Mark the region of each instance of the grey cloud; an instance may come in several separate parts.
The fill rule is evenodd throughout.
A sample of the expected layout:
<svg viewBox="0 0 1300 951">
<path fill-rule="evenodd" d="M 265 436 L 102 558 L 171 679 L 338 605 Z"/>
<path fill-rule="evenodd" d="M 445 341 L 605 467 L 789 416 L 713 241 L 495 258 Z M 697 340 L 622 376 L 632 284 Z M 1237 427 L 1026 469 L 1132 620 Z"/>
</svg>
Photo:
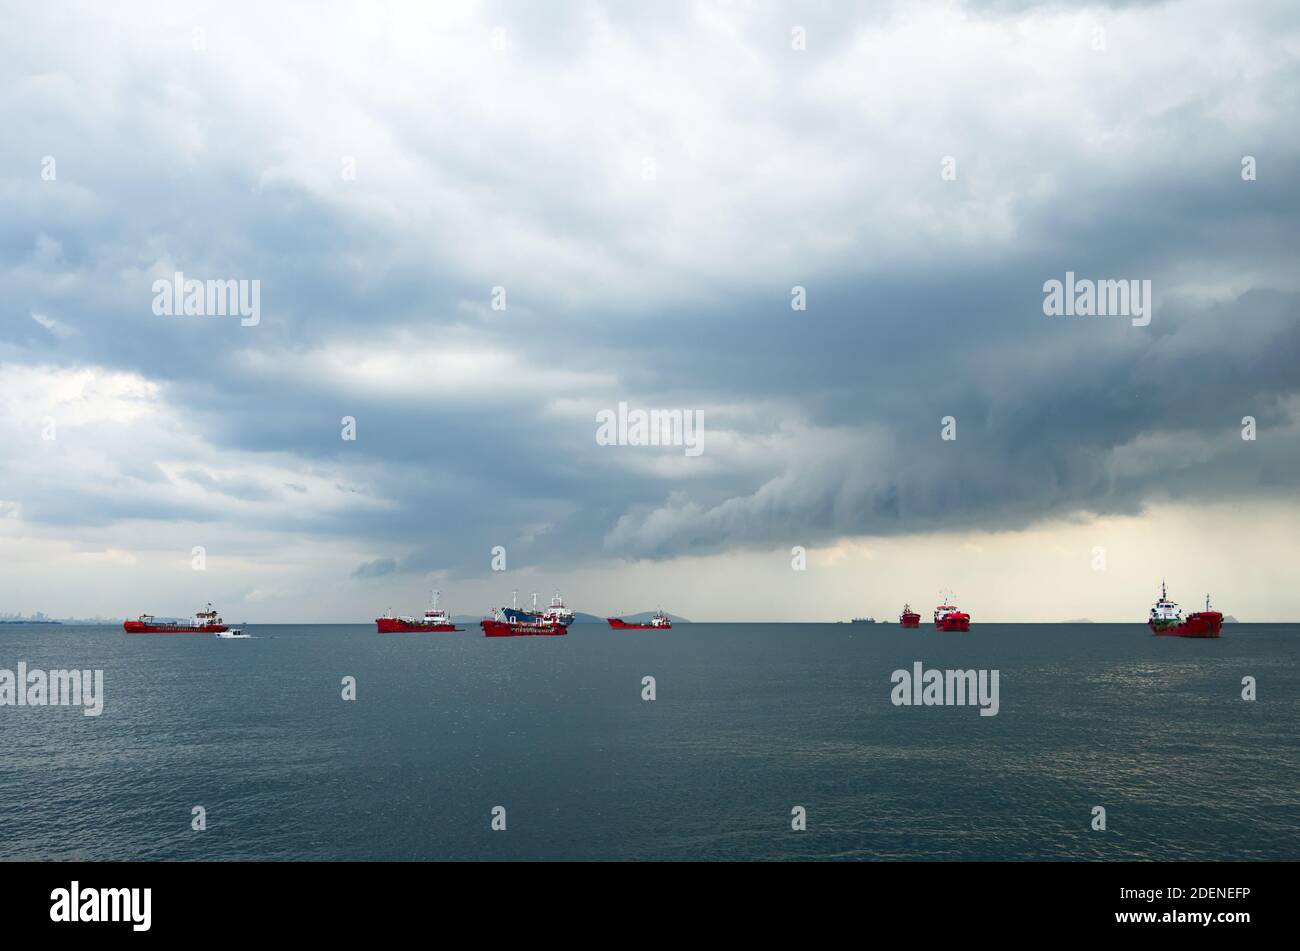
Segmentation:
<svg viewBox="0 0 1300 951">
<path fill-rule="evenodd" d="M 1229 440 L 1241 415 L 1253 413 L 1269 433 L 1286 432 L 1300 384 L 1294 280 L 1300 159 L 1289 106 L 1300 87 L 1294 66 L 1267 72 L 1242 110 L 1230 89 L 1196 87 L 1198 72 L 1223 51 L 1199 50 L 1163 109 L 1139 117 L 1111 100 L 1143 66 L 1116 56 L 1100 62 L 1082 101 L 1061 76 L 1012 75 L 984 101 L 960 87 L 935 90 L 937 112 L 882 127 L 873 115 L 913 85 L 908 76 L 860 101 L 829 97 L 856 65 L 817 84 L 867 27 L 885 32 L 922 8 L 898 3 L 855 13 L 819 6 L 809 15 L 810 59 L 791 60 L 783 15 L 735 13 L 739 67 L 768 79 L 745 96 L 717 90 L 706 70 L 677 105 L 622 103 L 614 132 L 592 115 L 588 135 L 514 142 L 515 126 L 490 122 L 501 88 L 470 82 L 453 130 L 393 97 L 346 96 L 393 154 L 372 156 L 351 193 L 332 180 L 351 139 L 311 150 L 302 140 L 314 125 L 268 130 L 277 113 L 219 71 L 207 79 L 174 51 L 122 65 L 122 78 L 76 63 L 57 23 L 24 10 L 32 45 L 0 39 L 6 128 L 0 233 L 0 361 L 138 373 L 156 382 L 187 434 L 213 447 L 212 473 L 186 456 L 181 478 L 208 491 L 202 506 L 154 498 L 134 484 L 166 480 L 128 444 L 118 448 L 117 482 L 64 472 L 54 484 L 0 482 L 0 498 L 21 502 L 24 519 L 68 528 L 123 519 L 229 520 L 247 530 L 309 534 L 403 553 L 358 566 L 354 578 L 434 570 L 481 574 L 493 545 L 506 545 L 513 565 L 571 565 L 613 557 L 657 557 L 859 535 L 1023 526 L 1042 518 L 1092 512 L 1134 512 L 1162 493 L 1205 500 L 1295 492 L 1298 469 L 1284 440 L 1262 438 L 1246 450 Z M 616 382 L 518 393 L 509 379 L 468 393 L 347 388 L 328 374 L 294 378 L 275 361 L 350 343 L 378 348 L 400 330 L 444 353 L 461 344 L 526 355 L 532 366 L 610 372 Z M 515 68 L 545 64 L 557 117 L 572 111 L 597 22 L 635 34 L 642 50 L 690 41 L 698 28 L 687 5 L 670 18 L 619 6 L 565 18 L 491 7 L 481 26 L 505 23 L 519 43 Z M 588 405 L 613 406 L 622 398 L 647 406 L 709 408 L 707 454 L 689 478 L 626 463 L 655 451 L 595 446 Z M 192 275 L 262 279 L 263 324 L 158 318 L 149 310 L 152 269 L 166 264 Z M 1150 328 L 1042 316 L 1041 282 L 1064 273 L 1157 280 L 1157 313 Z M 279 483 L 313 505 L 243 515 L 233 503 L 276 499 L 255 479 L 219 470 L 242 453 L 283 464 L 296 481 Z M 1255 13 L 1224 6 L 1261 54 L 1297 35 L 1295 13 L 1264 4 Z M 650 199 L 618 177 L 621 161 L 650 147 L 663 152 L 663 173 Z M 447 367 L 398 352 L 388 369 L 394 379 L 436 379 Z M 1003 97 L 1060 81 L 1059 100 L 1033 100 L 1006 124 Z M 409 168 L 415 192 L 396 207 L 363 200 Z M 960 158 L 961 178 L 943 192 L 934 141 Z M 59 157 L 59 181 L 40 181 L 28 141 Z M 346 490 L 348 504 L 316 504 L 309 477 Z M 508 285 L 512 309 L 496 315 L 482 307 L 496 282 Z M 1260 155 L 1261 180 L 1241 183 L 1236 164 L 1245 152 Z M 971 16 L 1014 17 L 1023 4 L 971 5 Z M 59 338 L 31 320 L 34 311 L 78 332 Z M 111 108 L 122 125 L 104 126 L 79 98 Z M 809 311 L 790 312 L 789 288 L 807 285 Z M 958 442 L 938 441 L 942 415 L 958 417 Z M 339 440 L 341 415 L 359 418 L 358 441 Z M 1145 457 L 1140 441 L 1154 436 L 1174 448 Z M 1069 128 L 1094 123 L 1105 148 Z M 713 124 L 730 124 L 732 140 L 709 139 Z M 268 173 L 298 158 L 308 171 Z M 698 104 L 697 125 L 672 125 Z"/>
<path fill-rule="evenodd" d="M 179 473 L 181 477 L 210 491 L 245 501 L 264 501 L 275 496 L 265 488 L 252 480 L 236 478 L 220 478 L 200 469 L 189 469 Z"/>
<path fill-rule="evenodd" d="M 398 565 L 396 560 L 391 558 L 380 558 L 360 564 L 352 573 L 352 577 L 358 579 L 369 579 L 387 576 L 393 574 L 398 571 Z"/>
</svg>

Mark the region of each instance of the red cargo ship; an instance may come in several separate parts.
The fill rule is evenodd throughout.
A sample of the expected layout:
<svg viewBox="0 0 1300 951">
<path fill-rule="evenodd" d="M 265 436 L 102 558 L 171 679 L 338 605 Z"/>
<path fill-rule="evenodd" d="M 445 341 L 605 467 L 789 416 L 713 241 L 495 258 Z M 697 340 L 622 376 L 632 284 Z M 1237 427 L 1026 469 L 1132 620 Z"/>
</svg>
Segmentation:
<svg viewBox="0 0 1300 951">
<path fill-rule="evenodd" d="M 946 603 L 936 607 L 934 614 L 934 623 L 937 630 L 942 631 L 955 631 L 964 632 L 969 631 L 970 621 L 970 616 L 960 610 L 954 605 Z M 952 601 L 950 593 L 946 600 Z"/>
<path fill-rule="evenodd" d="M 439 610 L 437 606 L 440 592 L 434 590 L 431 609 L 425 611 L 422 619 L 418 620 L 408 617 L 393 617 L 391 613 L 376 619 L 377 631 L 381 633 L 411 633 L 460 631 L 465 630 L 456 626 L 445 611 Z"/>
<path fill-rule="evenodd" d="M 567 634 L 567 628 L 557 620 L 538 620 L 534 621 L 508 620 L 500 613 L 497 617 L 485 619 L 479 622 L 485 637 L 536 636 L 563 636 Z"/>
<path fill-rule="evenodd" d="M 660 611 L 657 611 L 648 623 L 628 623 L 619 618 L 607 618 L 608 625 L 615 630 L 634 630 L 657 629 L 665 630 L 672 628 L 672 623 L 668 617 Z"/>
<path fill-rule="evenodd" d="M 1168 600 L 1165 584 L 1162 580 L 1161 596 L 1151 610 L 1148 621 L 1148 625 L 1155 636 L 1175 636 L 1195 638 L 1219 638 L 1223 617 L 1222 613 L 1212 610 L 1208 593 L 1204 611 L 1191 613 L 1184 620 L 1177 604 Z"/>
<path fill-rule="evenodd" d="M 168 633 L 191 634 L 213 634 L 227 631 L 228 627 L 213 609 L 211 603 L 207 603 L 207 609 L 196 613 L 193 619 L 181 621 L 158 621 L 151 615 L 143 614 L 136 620 L 126 620 L 123 625 L 125 632 L 136 634 L 155 634 Z"/>
<path fill-rule="evenodd" d="M 919 628 L 921 618 L 919 614 L 915 612 L 910 608 L 910 604 L 905 604 L 900 617 L 900 623 L 903 628 Z"/>
</svg>

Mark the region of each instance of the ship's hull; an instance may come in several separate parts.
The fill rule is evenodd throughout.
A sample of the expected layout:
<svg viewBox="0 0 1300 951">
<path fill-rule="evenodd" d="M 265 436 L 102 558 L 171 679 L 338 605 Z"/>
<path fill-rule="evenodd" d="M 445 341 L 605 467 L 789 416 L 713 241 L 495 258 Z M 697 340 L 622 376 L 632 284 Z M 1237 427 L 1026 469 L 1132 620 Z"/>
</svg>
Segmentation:
<svg viewBox="0 0 1300 951">
<path fill-rule="evenodd" d="M 533 613 L 513 608 L 506 608 L 502 611 L 508 621 L 523 623 L 552 623 L 545 620 L 541 613 Z M 567 627 L 572 623 L 573 617 L 560 617 L 555 623 Z"/>
<path fill-rule="evenodd" d="M 135 634 L 212 634 L 224 632 L 229 629 L 228 625 L 220 624 L 210 624 L 199 626 L 162 623 L 149 623 L 127 620 L 123 625 L 125 632 Z"/>
<path fill-rule="evenodd" d="M 411 622 L 398 618 L 377 618 L 375 622 L 377 626 L 377 633 L 427 633 L 460 631 L 465 630 L 452 624 L 441 624 L 431 625 Z"/>
<path fill-rule="evenodd" d="M 629 623 L 617 618 L 606 618 L 610 627 L 616 630 L 666 630 L 671 629 L 671 623 L 660 625 L 656 625 L 649 623 Z"/>
<path fill-rule="evenodd" d="M 1223 615 L 1216 611 L 1193 613 L 1179 623 L 1149 621 L 1148 625 L 1155 636 L 1174 636 L 1194 638 L 1220 638 Z"/>
<path fill-rule="evenodd" d="M 919 628 L 921 619 L 919 614 L 905 614 L 900 617 L 900 625 L 904 628 Z"/>
<path fill-rule="evenodd" d="M 950 615 L 946 617 L 935 620 L 935 626 L 937 631 L 962 632 L 968 632 L 970 628 L 970 616 L 964 615 Z"/>
<path fill-rule="evenodd" d="M 485 637 L 540 636 L 562 636 L 567 634 L 565 627 L 559 623 L 537 623 L 506 621 L 500 621 L 492 619 L 486 619 L 479 622 Z"/>
</svg>

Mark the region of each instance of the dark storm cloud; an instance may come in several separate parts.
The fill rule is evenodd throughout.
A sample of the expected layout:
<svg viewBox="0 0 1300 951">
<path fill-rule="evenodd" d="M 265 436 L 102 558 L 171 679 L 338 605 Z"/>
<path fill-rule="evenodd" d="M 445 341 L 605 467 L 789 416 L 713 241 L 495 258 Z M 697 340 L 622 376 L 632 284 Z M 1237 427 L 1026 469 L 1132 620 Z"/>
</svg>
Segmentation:
<svg viewBox="0 0 1300 951">
<path fill-rule="evenodd" d="M 19 131 L 0 144 L 7 214 L 0 221 L 0 362 L 133 372 L 161 385 L 163 403 L 214 453 L 178 471 L 204 501 L 112 494 L 93 481 L 0 485 L 0 499 L 22 502 L 24 519 L 72 526 L 128 518 L 228 520 L 253 528 L 354 540 L 388 555 L 358 565 L 355 579 L 413 571 L 485 572 L 493 545 L 505 545 L 515 566 L 824 541 L 843 535 L 1022 527 L 1047 517 L 1137 511 L 1155 497 L 1212 500 L 1295 492 L 1297 447 L 1287 434 L 1300 385 L 1294 264 L 1300 157 L 1288 110 L 1300 88 L 1295 65 L 1270 69 L 1243 100 L 1175 89 L 1133 129 L 1123 92 L 1145 66 L 1114 54 L 1087 84 L 1025 102 L 1005 125 L 1002 96 L 1023 95 L 1032 73 L 969 94 L 960 73 L 925 95 L 958 119 L 874 126 L 869 95 L 832 102 L 827 92 L 871 65 L 852 53 L 863 30 L 888 35 L 920 8 L 888 5 L 855 21 L 818 5 L 805 22 L 826 44 L 807 61 L 791 60 L 785 17 L 685 6 L 638 38 L 637 49 L 666 52 L 716 16 L 740 18 L 737 63 L 773 78 L 769 86 L 718 94 L 711 72 L 669 105 L 580 117 L 566 99 L 594 77 L 575 61 L 603 54 L 602 30 L 631 30 L 649 14 L 615 6 L 601 16 L 553 17 L 492 8 L 481 26 L 505 23 L 517 44 L 512 56 L 556 76 L 550 117 L 566 134 L 492 119 L 527 91 L 469 61 L 481 85 L 428 107 L 417 76 L 410 106 L 371 90 L 331 106 L 333 116 L 362 113 L 385 148 L 358 160 L 365 174 L 346 191 L 337 170 L 356 138 L 307 147 L 317 119 L 280 132 L 273 107 L 179 49 L 79 74 L 55 28 L 34 16 L 28 26 L 69 74 L 119 83 L 100 121 L 94 89 L 68 89 L 10 41 L 1 121 Z M 594 410 L 618 404 L 706 409 L 706 453 L 693 468 L 678 449 L 596 446 Z M 172 273 L 262 281 L 262 323 L 251 329 L 225 318 L 164 319 L 151 313 L 152 280 Z M 1042 285 L 1069 270 L 1082 277 L 1154 279 L 1157 310 L 1149 328 L 1118 318 L 1045 318 Z M 629 191 L 612 156 L 627 151 L 632 169 L 653 149 L 664 168 L 653 200 Z M 272 459 L 292 481 L 219 470 L 223 459 Z M 240 513 L 221 502 L 274 502 L 283 492 L 306 504 Z M 996 23 L 1022 4 L 973 4 L 966 15 Z M 1120 158 L 1073 128 L 1088 121 L 1116 140 Z M 942 182 L 937 159 L 949 149 L 960 157 L 959 180 Z M 1262 437 L 1248 444 L 1237 435 L 1242 415 L 1257 417 Z M 519 358 L 505 369 L 475 370 L 484 352 Z M 501 282 L 511 293 L 506 313 L 489 310 L 490 289 Z M 1241 155 L 1259 156 L 1261 180 L 1241 182 Z M 314 504 L 332 482 L 356 503 Z M 808 287 L 808 312 L 790 311 L 791 285 Z M 708 139 L 719 117 L 736 117 L 732 138 Z M 58 157 L 58 181 L 40 180 L 39 157 Z M 957 418 L 957 441 L 939 439 L 943 416 Z M 342 417 L 357 419 L 358 439 L 340 439 Z M 36 312 L 74 331 L 63 336 L 31 318 Z M 332 90 L 340 75 L 325 69 L 313 76 Z M 817 197 L 820 180 L 839 182 L 833 195 Z"/>
</svg>

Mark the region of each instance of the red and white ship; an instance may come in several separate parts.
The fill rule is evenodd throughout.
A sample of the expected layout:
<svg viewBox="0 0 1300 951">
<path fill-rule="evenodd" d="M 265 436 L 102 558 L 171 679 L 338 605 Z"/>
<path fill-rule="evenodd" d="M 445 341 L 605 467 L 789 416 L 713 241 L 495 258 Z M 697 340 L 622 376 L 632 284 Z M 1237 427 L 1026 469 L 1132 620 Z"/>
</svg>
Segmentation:
<svg viewBox="0 0 1300 951">
<path fill-rule="evenodd" d="M 1161 595 L 1149 613 L 1148 625 L 1155 636 L 1175 636 L 1197 638 L 1219 638 L 1223 617 L 1222 613 L 1212 610 L 1209 595 L 1206 596 L 1205 610 L 1189 614 L 1185 619 L 1181 615 L 1181 610 L 1177 604 L 1168 600 L 1165 584 L 1162 580 Z"/>
<path fill-rule="evenodd" d="M 573 623 L 575 616 L 575 612 L 567 607 L 558 591 L 552 599 L 549 606 L 541 616 L 541 620 L 560 624 L 567 627 Z"/>
<path fill-rule="evenodd" d="M 937 631 L 955 631 L 964 632 L 969 631 L 970 623 L 970 616 L 951 603 L 945 603 L 936 607 L 934 613 L 934 623 Z M 945 598 L 946 602 L 952 602 L 951 592 Z"/>
<path fill-rule="evenodd" d="M 619 618 L 607 618 L 608 625 L 615 630 L 634 630 L 655 629 L 666 630 L 672 628 L 671 620 L 661 611 L 657 611 L 647 623 L 632 623 L 626 622 Z"/>
<path fill-rule="evenodd" d="M 900 625 L 904 628 L 919 628 L 921 618 L 919 614 L 915 612 L 910 608 L 910 604 L 905 603 L 904 607 L 900 615 Z"/>
<path fill-rule="evenodd" d="M 213 634 L 227 631 L 228 627 L 209 602 L 205 610 L 197 612 L 192 619 L 177 621 L 159 621 L 153 615 L 143 614 L 136 620 L 126 620 L 123 625 L 125 632 L 136 634 L 160 634 L 167 633 L 190 634 Z"/>
<path fill-rule="evenodd" d="M 503 612 L 499 612 L 495 617 L 485 619 L 479 622 L 485 637 L 536 636 L 567 636 L 567 628 L 557 620 L 540 619 L 536 620 L 509 620 Z"/>
<path fill-rule="evenodd" d="M 434 591 L 432 597 L 432 607 L 425 611 L 421 619 L 406 617 L 394 617 L 390 612 L 384 616 L 376 619 L 377 633 L 412 633 L 461 631 L 465 629 L 457 627 L 445 611 L 437 608 L 440 591 Z"/>
</svg>

